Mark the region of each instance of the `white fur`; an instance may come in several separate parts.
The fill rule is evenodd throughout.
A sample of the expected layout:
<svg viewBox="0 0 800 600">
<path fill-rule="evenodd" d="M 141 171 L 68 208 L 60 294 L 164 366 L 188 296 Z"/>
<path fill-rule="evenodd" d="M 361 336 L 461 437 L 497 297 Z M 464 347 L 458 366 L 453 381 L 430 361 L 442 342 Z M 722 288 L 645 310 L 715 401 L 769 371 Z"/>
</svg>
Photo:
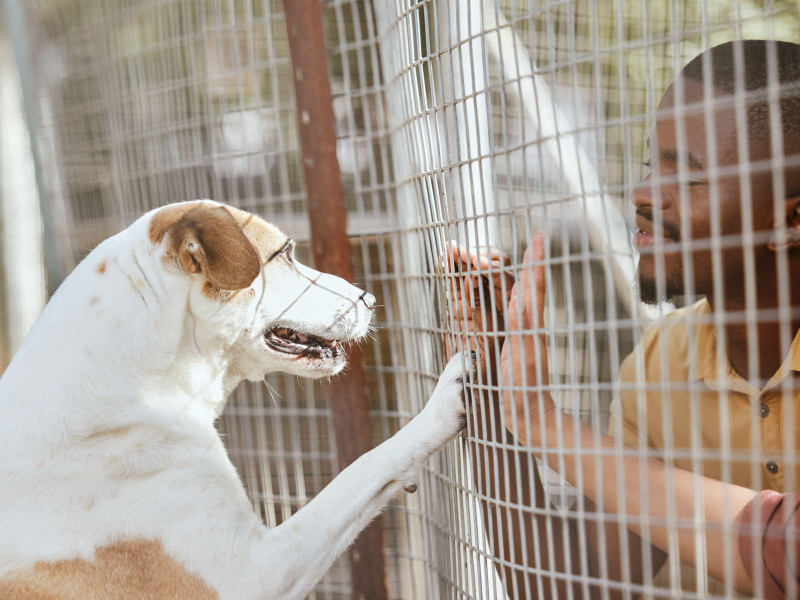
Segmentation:
<svg viewBox="0 0 800 600">
<path fill-rule="evenodd" d="M 459 432 L 464 420 L 461 377 L 463 364 L 471 365 L 469 357 L 457 356 L 448 364 L 426 408 L 402 430 L 348 467 L 308 505 L 277 528 L 267 529 L 255 515 L 213 424 L 230 393 L 242 379 L 261 380 L 266 373 L 278 370 L 319 378 L 340 371 L 344 362 L 289 360 L 265 346 L 263 333 L 277 324 L 330 339 L 357 340 L 368 331 L 372 313 L 360 290 L 342 280 L 278 257 L 265 264 L 268 245 L 253 241 L 263 264 L 251 286 L 222 301 L 206 295 L 203 273 L 187 273 L 174 261 L 164 259 L 164 243 L 154 244 L 147 234 L 154 210 L 122 232 L 99 245 L 66 280 L 40 316 L 0 383 L 0 579 L 40 562 L 80 558 L 92 560 L 96 549 L 119 540 L 160 540 L 167 553 L 225 598 L 302 598 L 390 498 L 413 481 L 429 456 Z M 274 240 L 283 235 L 264 222 L 263 228 Z"/>
</svg>

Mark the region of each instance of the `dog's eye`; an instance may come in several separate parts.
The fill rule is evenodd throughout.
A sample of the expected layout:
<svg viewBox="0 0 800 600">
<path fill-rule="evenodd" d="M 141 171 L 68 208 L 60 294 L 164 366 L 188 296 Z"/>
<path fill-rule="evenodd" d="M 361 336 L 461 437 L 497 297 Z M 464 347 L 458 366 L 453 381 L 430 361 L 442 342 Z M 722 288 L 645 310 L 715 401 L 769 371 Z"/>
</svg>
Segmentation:
<svg viewBox="0 0 800 600">
<path fill-rule="evenodd" d="M 267 258 L 266 263 L 268 263 L 277 258 L 281 257 L 291 264 L 295 263 L 294 262 L 294 251 L 295 245 L 293 240 L 288 240 L 282 247 L 274 252 Z"/>
</svg>

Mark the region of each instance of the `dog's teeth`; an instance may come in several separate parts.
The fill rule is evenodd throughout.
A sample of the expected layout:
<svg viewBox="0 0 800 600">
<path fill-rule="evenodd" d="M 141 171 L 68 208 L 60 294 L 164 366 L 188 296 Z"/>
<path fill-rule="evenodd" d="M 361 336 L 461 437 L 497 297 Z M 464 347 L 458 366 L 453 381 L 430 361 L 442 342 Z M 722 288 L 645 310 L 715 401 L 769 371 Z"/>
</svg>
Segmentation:
<svg viewBox="0 0 800 600">
<path fill-rule="evenodd" d="M 271 336 L 278 338 L 284 342 L 283 348 L 288 348 L 287 344 L 303 345 L 305 352 L 313 352 L 317 354 L 323 351 L 335 352 L 346 342 L 342 342 L 335 340 L 328 340 L 300 332 L 290 328 L 284 327 L 275 327 L 270 332 Z M 300 352 L 295 348 L 294 350 L 284 350 L 287 352 Z"/>
</svg>

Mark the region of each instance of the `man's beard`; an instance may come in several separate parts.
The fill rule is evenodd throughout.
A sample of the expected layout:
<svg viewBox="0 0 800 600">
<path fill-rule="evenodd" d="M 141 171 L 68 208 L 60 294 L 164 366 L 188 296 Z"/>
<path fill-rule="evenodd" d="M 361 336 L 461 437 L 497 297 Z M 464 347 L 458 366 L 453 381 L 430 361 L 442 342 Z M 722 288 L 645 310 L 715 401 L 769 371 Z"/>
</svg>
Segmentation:
<svg viewBox="0 0 800 600">
<path fill-rule="evenodd" d="M 655 248 L 648 248 L 640 258 L 640 266 L 636 273 L 636 280 L 638 284 L 640 299 L 647 304 L 655 306 L 663 302 L 671 302 L 674 297 L 684 295 L 684 284 L 683 269 L 680 260 L 676 261 L 668 256 L 662 261 L 663 269 L 657 269 Z M 655 235 L 662 235 L 667 242 L 681 242 L 680 229 L 677 224 L 667 220 L 662 220 L 656 227 L 652 210 L 648 208 L 637 208 L 636 212 L 637 218 L 642 218 L 654 224 Z M 655 271 L 655 275 L 644 277 L 641 273 L 641 262 L 643 258 L 650 261 L 650 270 Z M 659 277 L 662 279 L 661 286 L 657 285 Z M 667 269 L 671 266 L 672 270 Z"/>
<path fill-rule="evenodd" d="M 639 289 L 639 293 L 641 301 L 649 305 L 656 306 L 663 302 L 672 302 L 674 297 L 684 295 L 684 285 L 682 272 L 674 273 L 666 277 L 661 286 L 657 285 L 657 278 L 643 277 L 637 269 L 636 276 Z"/>
</svg>

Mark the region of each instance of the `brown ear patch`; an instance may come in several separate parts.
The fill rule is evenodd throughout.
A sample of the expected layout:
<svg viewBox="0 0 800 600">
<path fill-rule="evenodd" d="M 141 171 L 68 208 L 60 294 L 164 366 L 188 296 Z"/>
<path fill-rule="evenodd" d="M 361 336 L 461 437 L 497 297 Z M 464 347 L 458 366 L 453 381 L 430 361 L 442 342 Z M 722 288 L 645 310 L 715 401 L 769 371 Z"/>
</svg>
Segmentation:
<svg viewBox="0 0 800 600">
<path fill-rule="evenodd" d="M 261 265 L 257 252 L 229 211 L 223 207 L 201 204 L 171 206 L 159 212 L 151 222 L 149 232 L 150 238 L 155 244 L 166 238 L 167 255 L 174 257 L 186 273 L 202 273 L 213 287 L 223 290 L 237 290 L 247 288 L 259 273 Z"/>
<path fill-rule="evenodd" d="M 178 599 L 207 600 L 218 599 L 218 594 L 207 586 L 200 578 L 187 572 L 178 562 L 164 552 L 162 545 L 159 541 L 136 540 L 116 543 L 97 550 L 93 561 L 79 559 L 67 560 L 54 563 L 38 563 L 30 569 L 12 574 L 0 580 L 0 597 L 4 600 L 107 600 L 123 598 L 127 600 L 171 600 Z"/>
<path fill-rule="evenodd" d="M 168 230 L 188 212 L 202 205 L 197 202 L 186 202 L 165 206 L 156 212 L 150 222 L 148 232 L 150 240 L 154 244 L 158 244 L 162 242 Z"/>
</svg>

